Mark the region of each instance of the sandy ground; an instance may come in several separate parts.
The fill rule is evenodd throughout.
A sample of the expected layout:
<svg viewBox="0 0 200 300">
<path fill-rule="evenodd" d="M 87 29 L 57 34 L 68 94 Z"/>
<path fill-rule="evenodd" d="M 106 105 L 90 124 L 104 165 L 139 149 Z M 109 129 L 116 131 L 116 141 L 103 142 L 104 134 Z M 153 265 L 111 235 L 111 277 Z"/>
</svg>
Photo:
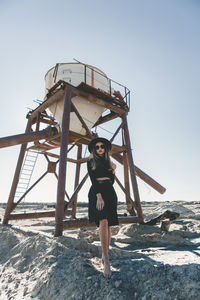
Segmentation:
<svg viewBox="0 0 200 300">
<path fill-rule="evenodd" d="M 100 263 L 101 251 L 97 228 L 90 228 L 66 230 L 62 237 L 54 238 L 54 219 L 41 219 L 17 221 L 13 221 L 7 226 L 0 225 L 0 275 L 0 299 L 25 299 L 60 300 L 64 299 L 85 300 L 139 299 L 144 300 L 171 299 L 176 300 L 191 299 L 200 300 L 200 204 L 178 201 L 180 202 L 150 202 L 142 203 L 146 221 L 158 216 L 165 211 L 169 210 L 180 213 L 180 217 L 171 223 L 169 232 L 162 231 L 160 224 L 153 226 L 131 224 L 112 227 L 112 238 L 110 252 L 112 271 L 111 279 L 105 279 L 102 275 L 103 270 Z M 87 208 L 78 208 L 78 217 L 87 216 Z M 119 205 L 118 212 L 122 215 L 126 210 L 125 205 Z M 3 215 L 3 208 L 0 212 Z"/>
</svg>

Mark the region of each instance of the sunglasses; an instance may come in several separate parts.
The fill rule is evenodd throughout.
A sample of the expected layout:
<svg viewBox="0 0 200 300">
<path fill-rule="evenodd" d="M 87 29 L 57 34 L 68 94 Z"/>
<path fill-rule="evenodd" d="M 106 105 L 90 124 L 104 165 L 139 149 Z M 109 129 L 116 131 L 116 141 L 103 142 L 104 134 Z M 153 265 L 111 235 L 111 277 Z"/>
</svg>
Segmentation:
<svg viewBox="0 0 200 300">
<path fill-rule="evenodd" d="M 98 146 L 100 145 L 96 145 L 95 148 L 97 150 L 101 148 L 101 149 L 105 149 L 105 145 L 103 143 L 102 145 Z"/>
</svg>

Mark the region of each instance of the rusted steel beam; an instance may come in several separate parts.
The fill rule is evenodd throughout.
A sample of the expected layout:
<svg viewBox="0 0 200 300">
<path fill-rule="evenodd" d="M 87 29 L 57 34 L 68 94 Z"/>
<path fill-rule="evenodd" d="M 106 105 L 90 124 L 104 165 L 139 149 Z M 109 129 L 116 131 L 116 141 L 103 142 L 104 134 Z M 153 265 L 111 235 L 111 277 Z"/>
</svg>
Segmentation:
<svg viewBox="0 0 200 300">
<path fill-rule="evenodd" d="M 43 123 L 55 126 L 56 124 L 57 126 L 57 122 L 49 120 L 42 118 L 40 118 L 40 122 Z"/>
<path fill-rule="evenodd" d="M 31 119 L 31 120 L 37 117 L 38 113 L 41 112 L 42 112 L 51 105 L 55 102 L 63 98 L 65 94 L 65 89 L 62 88 L 57 91 L 51 96 L 46 100 L 32 112 L 31 113 L 27 118 Z"/>
<path fill-rule="evenodd" d="M 40 127 L 40 112 L 37 116 L 36 121 L 36 131 L 39 131 Z"/>
<path fill-rule="evenodd" d="M 51 157 L 58 158 L 59 160 L 60 156 L 60 155 L 49 152 L 43 151 L 42 150 L 41 154 L 47 155 Z M 75 144 L 74 144 L 67 150 L 67 154 L 68 153 L 74 148 Z M 77 161 L 74 161 L 72 158 L 71 162 L 75 162 Z M 67 161 L 70 161 L 70 159 L 67 159 Z"/>
<path fill-rule="evenodd" d="M 76 198 L 77 193 L 78 193 L 87 179 L 89 175 L 87 174 L 89 173 L 87 173 L 77 187 L 74 192 L 69 201 L 68 206 L 72 203 L 73 203 L 73 202 Z"/>
<path fill-rule="evenodd" d="M 158 192 L 162 194 L 166 191 L 166 189 L 151 177 L 143 171 L 140 169 L 135 165 L 135 169 L 136 175 L 150 186 Z M 112 155 L 114 159 L 116 159 L 119 163 L 123 164 L 123 159 L 121 155 L 122 154 L 117 153 L 117 154 L 115 153 Z"/>
<path fill-rule="evenodd" d="M 49 89 L 47 87 L 48 94 L 47 92 L 46 97 L 50 96 L 54 91 L 55 90 L 60 86 L 58 85 L 62 85 L 63 84 L 63 80 L 59 80 L 56 84 L 52 85 L 54 86 Z M 55 71 L 54 71 L 53 75 L 54 79 L 54 84 L 55 82 L 55 76 L 54 78 L 55 74 Z M 55 69 L 56 71 L 57 65 L 57 63 L 55 67 Z"/>
<path fill-rule="evenodd" d="M 111 112 L 105 116 L 101 116 L 98 120 L 93 126 L 93 128 L 104 123 L 114 119 L 118 117 L 119 117 L 119 115 L 113 112 Z"/>
<path fill-rule="evenodd" d="M 46 171 L 32 186 L 28 188 L 28 189 L 20 198 L 17 202 L 13 204 L 13 209 L 11 210 L 14 210 L 17 206 L 24 198 L 37 184 L 38 183 L 48 174 L 48 171 Z"/>
<path fill-rule="evenodd" d="M 60 150 L 59 171 L 58 177 L 57 196 L 56 212 L 55 217 L 56 221 L 55 232 L 55 236 L 62 236 L 63 229 L 63 225 L 64 203 L 64 199 L 66 180 L 66 171 L 67 167 L 66 163 L 67 157 L 67 153 L 69 138 L 70 113 L 71 109 L 71 90 L 67 89 L 65 94 L 64 101 L 64 107 L 62 120 L 62 124 L 61 145 Z"/>
<path fill-rule="evenodd" d="M 126 194 L 126 199 L 127 211 L 132 215 L 136 215 L 134 209 L 134 205 L 132 200 L 131 202 L 132 198 L 130 201 L 130 192 L 129 177 L 128 162 L 127 157 L 127 153 L 125 152 L 123 152 L 123 158 L 124 174 L 124 182 Z"/>
<path fill-rule="evenodd" d="M 10 214 L 9 219 L 10 220 L 14 220 L 27 219 L 44 218 L 55 217 L 55 210 L 53 211 L 36 212 L 28 213 L 20 213 Z M 73 212 L 68 210 L 67 212 L 64 212 L 64 216 L 70 216 L 72 213 Z"/>
<path fill-rule="evenodd" d="M 133 163 L 133 158 L 132 154 L 131 145 L 128 127 L 127 118 L 125 113 L 122 117 L 123 123 L 124 138 L 125 144 L 127 148 L 127 155 L 130 173 L 134 198 L 136 206 L 136 210 L 139 217 L 143 218 L 143 214 L 141 205 L 140 200 L 139 192 L 136 178 L 134 162 Z"/>
<path fill-rule="evenodd" d="M 15 135 L 2 138 L 0 138 L 0 148 L 12 146 L 20 144 L 29 143 L 27 142 L 37 141 L 41 139 L 47 138 L 56 134 L 57 130 L 56 128 L 48 127 L 46 129 L 39 131 L 31 132 L 27 132 L 23 134 Z"/>
<path fill-rule="evenodd" d="M 82 164 L 83 163 L 87 162 L 88 158 L 87 156 L 86 158 L 84 158 L 77 160 L 77 162 Z"/>
<path fill-rule="evenodd" d="M 135 204 L 133 200 L 131 199 L 130 195 L 126 189 L 125 189 L 120 181 L 116 175 L 115 174 L 115 179 L 118 184 L 122 190 L 125 194 L 128 200 L 128 204 L 127 206 L 131 211 L 132 209 L 132 207 L 136 205 Z"/>
<path fill-rule="evenodd" d="M 68 200 L 70 199 L 70 198 L 67 192 L 66 191 L 65 189 L 65 194 Z M 54 172 L 55 177 L 58 179 L 58 176 L 56 172 Z"/>
<path fill-rule="evenodd" d="M 79 89 L 73 88 L 73 93 L 74 95 L 86 98 L 89 102 L 94 103 L 98 105 L 102 106 L 114 112 L 120 114 L 118 115 L 123 115 L 126 111 L 123 109 L 106 101 L 96 97 L 86 92 L 78 90 Z"/>
<path fill-rule="evenodd" d="M 110 140 L 111 144 L 112 143 L 114 139 L 117 135 L 122 127 L 123 124 L 121 122 L 120 126 L 119 126 Z"/>
<path fill-rule="evenodd" d="M 136 175 L 141 179 L 144 181 L 153 188 L 161 194 L 165 193 L 166 189 L 166 188 L 161 185 L 156 181 L 148 175 L 143 171 L 137 167 L 135 166 Z"/>
<path fill-rule="evenodd" d="M 63 229 L 77 228 L 88 227 L 96 227 L 96 224 L 94 223 L 90 223 L 88 219 L 86 218 L 82 218 L 84 219 L 66 220 L 64 220 L 63 223 Z M 129 216 L 127 217 L 119 217 L 119 224 L 124 224 L 139 223 L 143 223 L 143 219 L 139 217 L 133 216 Z"/>
<path fill-rule="evenodd" d="M 75 113 L 80 121 L 83 127 L 86 131 L 89 137 L 92 139 L 93 137 L 90 130 L 89 129 L 87 125 L 81 116 L 76 107 L 73 103 L 74 102 L 71 102 L 72 108 Z"/>
<path fill-rule="evenodd" d="M 115 153 L 116 154 L 120 153 L 126 150 L 126 147 L 124 146 L 120 146 L 113 144 L 112 143 L 112 148 L 111 153 L 112 157 Z"/>
<path fill-rule="evenodd" d="M 80 161 L 79 161 L 75 159 L 67 158 L 66 160 L 69 162 L 73 163 L 77 163 L 75 164 L 80 163 L 83 161 L 83 162 L 87 161 L 88 157 L 86 160 L 86 158 L 84 159 L 80 159 Z M 52 153 L 44 151 L 41 153 L 44 154 L 44 153 L 49 156 L 51 157 L 58 158 L 59 160 L 60 156 L 57 154 Z"/>
<path fill-rule="evenodd" d="M 78 139 L 79 143 L 83 144 L 87 144 L 89 143 L 91 139 L 90 136 L 86 135 L 82 135 L 73 131 L 70 131 L 70 137 L 75 143 Z"/>
<path fill-rule="evenodd" d="M 79 183 L 80 173 L 80 168 L 81 164 L 79 163 L 77 163 L 76 167 L 75 182 L 74 186 L 74 190 L 76 189 Z M 74 218 L 76 217 L 77 201 L 78 194 L 76 194 L 76 196 L 74 198 L 72 210 L 72 217 Z M 82 153 L 82 147 L 80 144 L 78 147 L 77 156 L 77 160 L 81 159 Z"/>
<path fill-rule="evenodd" d="M 124 187 L 117 177 L 115 176 L 116 181 L 122 190 L 125 194 L 126 198 L 126 204 L 127 210 L 131 216 L 136 216 L 136 214 L 134 208 L 136 209 L 136 205 L 135 203 L 130 196 L 130 190 L 129 190 L 125 188 Z"/>
<path fill-rule="evenodd" d="M 7 204 L 4 216 L 3 223 L 3 224 L 7 224 L 8 222 L 9 216 L 13 208 L 13 203 L 16 191 L 22 165 L 25 153 L 26 147 L 27 147 L 27 143 L 25 143 L 21 145 L 21 146 L 19 155 L 15 172 L 11 188 Z M 25 132 L 26 134 L 30 132 L 31 128 L 32 122 L 31 120 L 28 120 Z"/>
</svg>

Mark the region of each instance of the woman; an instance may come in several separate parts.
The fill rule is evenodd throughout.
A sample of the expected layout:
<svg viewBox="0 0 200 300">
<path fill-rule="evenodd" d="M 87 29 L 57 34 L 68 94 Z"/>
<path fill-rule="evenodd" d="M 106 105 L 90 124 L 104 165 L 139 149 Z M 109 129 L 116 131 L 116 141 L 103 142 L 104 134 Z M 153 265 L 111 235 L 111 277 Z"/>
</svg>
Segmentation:
<svg viewBox="0 0 200 300">
<path fill-rule="evenodd" d="M 88 148 L 91 154 L 87 163 L 88 172 L 92 183 L 88 196 L 89 198 L 89 222 L 95 222 L 99 228 L 99 232 L 102 251 L 102 263 L 104 267 L 104 277 L 109 278 L 111 274 L 108 252 L 111 238 L 110 226 L 118 225 L 117 208 L 117 196 L 115 191 L 113 187 L 114 180 L 114 176 L 116 165 L 111 163 L 109 153 L 111 149 L 111 142 L 104 138 L 95 138 L 89 143 Z"/>
</svg>

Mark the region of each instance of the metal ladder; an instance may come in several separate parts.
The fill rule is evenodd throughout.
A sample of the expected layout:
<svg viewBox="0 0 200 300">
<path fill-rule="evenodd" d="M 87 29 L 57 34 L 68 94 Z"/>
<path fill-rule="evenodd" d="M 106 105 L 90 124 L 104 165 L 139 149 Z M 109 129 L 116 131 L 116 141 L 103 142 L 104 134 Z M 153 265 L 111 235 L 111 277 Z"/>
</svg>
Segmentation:
<svg viewBox="0 0 200 300">
<path fill-rule="evenodd" d="M 18 201 L 21 197 L 27 190 L 29 186 L 29 185 L 32 175 L 37 159 L 38 155 L 38 151 L 28 150 L 26 153 L 25 157 L 20 174 L 19 179 L 14 199 L 14 202 Z M 25 199 L 24 197 L 23 202 Z"/>
</svg>

